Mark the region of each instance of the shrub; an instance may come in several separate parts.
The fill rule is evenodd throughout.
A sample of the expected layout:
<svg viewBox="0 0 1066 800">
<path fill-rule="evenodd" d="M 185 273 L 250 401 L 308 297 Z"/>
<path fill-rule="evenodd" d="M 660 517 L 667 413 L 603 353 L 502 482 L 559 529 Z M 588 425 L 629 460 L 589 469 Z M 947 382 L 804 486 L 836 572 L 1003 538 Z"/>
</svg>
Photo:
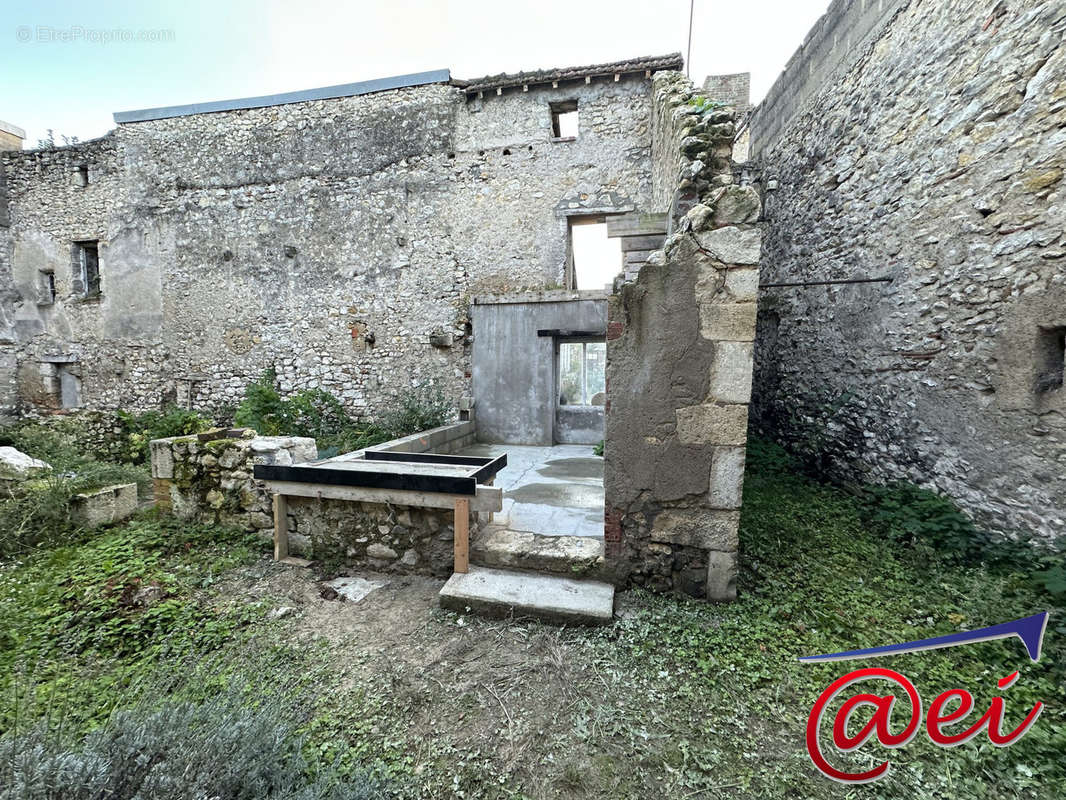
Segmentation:
<svg viewBox="0 0 1066 800">
<path fill-rule="evenodd" d="M 265 437 L 290 433 L 291 413 L 286 402 L 282 399 L 275 386 L 277 373 L 272 369 L 267 369 L 259 378 L 246 387 L 243 400 L 236 410 L 234 418 L 236 426 L 252 428 Z"/>
<path fill-rule="evenodd" d="M 199 704 L 173 701 L 157 709 L 139 707 L 115 713 L 106 724 L 77 741 L 63 736 L 62 722 L 38 725 L 27 731 L 8 733 L 0 741 L 0 800 L 30 800 L 60 798 L 67 800 L 203 800 L 259 800 L 270 798 L 293 800 L 368 800 L 385 797 L 384 786 L 362 775 L 342 780 L 330 774 L 312 774 L 301 751 L 303 740 L 295 734 L 295 720 L 272 699 L 253 708 L 243 705 L 231 691 Z"/>
<path fill-rule="evenodd" d="M 120 411 L 116 412 L 123 429 L 123 449 L 122 458 L 131 463 L 139 464 L 148 462 L 150 458 L 149 444 L 151 440 L 199 433 L 212 427 L 213 421 L 191 410 L 170 406 L 161 412 L 153 411 L 137 414 Z"/>
<path fill-rule="evenodd" d="M 451 418 L 451 407 L 440 389 L 423 383 L 404 396 L 399 407 L 385 412 L 378 421 L 358 422 L 350 417 L 338 399 L 328 392 L 318 388 L 298 391 L 289 398 L 282 398 L 276 387 L 276 373 L 271 368 L 246 388 L 244 398 L 234 416 L 235 424 L 252 428 L 263 436 L 290 435 L 311 437 L 316 440 L 321 458 L 344 452 L 350 452 L 444 424 Z"/>
<path fill-rule="evenodd" d="M 450 420 L 452 410 L 441 389 L 423 382 L 404 396 L 399 407 L 385 413 L 382 418 L 382 428 L 390 434 L 392 438 L 403 436 L 443 425 Z"/>
</svg>

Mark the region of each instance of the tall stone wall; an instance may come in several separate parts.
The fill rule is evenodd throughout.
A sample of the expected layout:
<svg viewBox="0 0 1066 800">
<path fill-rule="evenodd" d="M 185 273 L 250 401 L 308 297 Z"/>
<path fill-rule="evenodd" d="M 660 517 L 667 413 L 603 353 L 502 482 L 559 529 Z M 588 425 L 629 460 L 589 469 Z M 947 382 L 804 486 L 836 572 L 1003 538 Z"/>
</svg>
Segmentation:
<svg viewBox="0 0 1066 800">
<path fill-rule="evenodd" d="M 650 205 L 650 81 L 641 75 L 534 86 L 469 98 L 457 85 L 431 84 L 364 95 L 122 124 L 106 137 L 80 146 L 2 154 L 12 224 L 0 230 L 0 325 L 12 331 L 0 348 L 0 366 L 17 359 L 22 410 L 48 404 L 40 362 L 72 364 L 81 381 L 82 403 L 93 408 L 151 409 L 168 400 L 216 411 L 236 405 L 246 384 L 267 367 L 275 367 L 283 391 L 319 386 L 336 394 L 355 414 L 372 411 L 422 381 L 433 381 L 453 397 L 469 394 L 470 350 L 469 300 L 473 295 L 562 286 L 566 279 L 569 215 L 632 210 Z M 73 241 L 100 240 L 101 297 L 84 301 L 74 295 Z M 578 99 L 581 132 L 574 141 L 552 141 L 549 102 Z M 40 276 L 51 270 L 56 278 L 56 302 L 41 302 Z"/>
<path fill-rule="evenodd" d="M 827 467 L 848 478 L 913 481 L 948 494 L 983 523 L 1008 532 L 1027 530 L 1052 539 L 1066 531 L 1066 391 L 1061 385 L 1066 299 L 1063 174 L 1066 165 L 1066 2 L 1002 2 L 990 20 L 989 3 L 970 0 L 913 0 L 900 6 L 864 49 L 824 66 L 821 83 L 791 115 L 773 122 L 760 107 L 752 124 L 754 151 L 761 154 L 764 181 L 778 184 L 767 196 L 763 281 L 773 283 L 890 277 L 892 282 L 766 289 L 761 296 L 754 418 L 760 429 L 823 455 Z M 849 14 L 865 13 L 871 6 L 852 3 Z"/>
<path fill-rule="evenodd" d="M 656 128 L 673 136 L 672 153 L 664 140 L 656 140 L 657 174 L 671 174 L 678 206 L 689 210 L 672 222 L 675 232 L 629 282 L 619 283 L 608 304 L 605 487 L 607 556 L 622 574 L 619 579 L 660 591 L 676 591 L 716 600 L 735 599 L 739 523 L 755 330 L 761 232 L 758 226 L 760 198 L 754 187 L 736 183 L 731 162 L 735 109 L 725 108 L 702 111 L 689 102 L 696 90 L 678 73 L 659 73 L 655 78 Z"/>
</svg>

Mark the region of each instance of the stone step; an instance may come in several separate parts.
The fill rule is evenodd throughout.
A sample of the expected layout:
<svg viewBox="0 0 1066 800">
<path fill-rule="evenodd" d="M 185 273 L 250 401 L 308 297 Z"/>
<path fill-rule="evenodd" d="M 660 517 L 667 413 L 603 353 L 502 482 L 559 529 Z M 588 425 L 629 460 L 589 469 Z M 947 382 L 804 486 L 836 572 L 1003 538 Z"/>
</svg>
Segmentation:
<svg viewBox="0 0 1066 800">
<path fill-rule="evenodd" d="M 479 566 L 558 574 L 573 578 L 582 577 L 605 578 L 604 542 L 602 538 L 579 536 L 553 536 L 517 531 L 491 525 L 477 533 L 471 543 L 470 556 L 471 563 Z"/>
<path fill-rule="evenodd" d="M 469 610 L 480 615 L 497 618 L 510 617 L 533 617 L 547 621 L 570 624 L 599 625 L 608 624 L 613 618 L 614 587 L 609 584 L 590 580 L 578 580 L 556 576 L 471 566 L 468 573 L 454 573 L 439 594 L 441 607 L 461 612 Z"/>
</svg>

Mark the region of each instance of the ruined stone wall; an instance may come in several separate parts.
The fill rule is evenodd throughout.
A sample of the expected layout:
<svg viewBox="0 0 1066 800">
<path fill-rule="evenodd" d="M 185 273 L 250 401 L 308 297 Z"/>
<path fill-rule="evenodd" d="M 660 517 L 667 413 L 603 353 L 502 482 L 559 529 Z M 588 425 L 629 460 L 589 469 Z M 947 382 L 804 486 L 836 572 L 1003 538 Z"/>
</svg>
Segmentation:
<svg viewBox="0 0 1066 800">
<path fill-rule="evenodd" d="M 777 190 L 767 193 L 764 282 L 892 277 L 891 283 L 768 289 L 761 296 L 754 417 L 760 429 L 822 455 L 830 469 L 847 478 L 913 481 L 950 495 L 981 522 L 1007 532 L 1027 530 L 1052 539 L 1066 531 L 1066 391 L 1060 386 L 1066 313 L 1063 171 L 1066 166 L 1066 4 L 1060 0 L 998 3 L 1005 12 L 989 19 L 989 3 L 972 0 L 913 0 L 903 3 L 866 49 L 824 71 L 824 82 L 788 117 L 753 122 L 753 148 L 761 154 L 764 181 L 777 181 Z"/>
<path fill-rule="evenodd" d="M 254 475 L 255 465 L 292 465 L 314 460 L 318 454 L 314 439 L 299 437 L 260 437 L 253 431 L 240 429 L 153 440 L 150 445 L 156 507 L 183 518 L 241 528 L 272 542 L 274 533 L 273 494 Z M 454 554 L 454 510 L 291 496 L 287 498 L 289 551 L 313 559 L 394 572 L 429 574 L 444 577 L 452 574 Z M 447 453 L 469 445 L 473 440 L 473 425 L 467 421 L 390 442 L 374 448 L 407 452 L 433 451 Z M 474 531 L 487 520 L 487 515 L 471 511 L 469 530 Z"/>
<path fill-rule="evenodd" d="M 374 94 L 124 124 L 101 140 L 70 148 L 2 154 L 10 201 L 10 264 L 0 261 L 3 277 L 13 288 L 0 298 L 0 312 L 13 330 L 4 353 L 18 357 L 22 406 L 38 405 L 47 393 L 38 363 L 44 355 L 66 356 L 80 374 L 84 405 L 142 410 L 173 400 L 216 412 L 238 404 L 243 388 L 265 368 L 275 367 L 283 391 L 319 386 L 336 394 L 354 413 L 373 412 L 420 381 L 435 381 L 451 397 L 469 394 L 469 299 L 474 295 L 562 285 L 566 277 L 568 215 L 647 208 L 650 198 L 650 80 L 634 77 L 512 90 L 470 101 L 460 88 L 436 83 Z M 72 240 L 100 239 L 102 296 L 82 302 L 72 295 Z M 568 99 L 579 100 L 580 134 L 574 142 L 551 141 L 549 102 Z M 51 269 L 55 272 L 58 298 L 51 306 L 38 304 L 38 273 Z M 88 166 L 89 185 L 80 186 L 81 166 Z"/>
<path fill-rule="evenodd" d="M 684 215 L 675 220 L 663 250 L 652 254 L 633 280 L 619 283 L 608 304 L 605 487 L 607 556 L 622 582 L 642 585 L 657 591 L 676 591 L 719 601 L 736 597 L 738 534 L 750 394 L 761 232 L 758 227 L 760 200 L 755 187 L 736 184 L 731 163 L 735 111 L 729 108 L 702 111 L 688 102 L 696 90 L 680 73 L 660 73 L 655 77 L 656 119 L 661 131 L 673 131 L 675 155 L 657 140 L 662 175 L 671 167 Z"/>
</svg>

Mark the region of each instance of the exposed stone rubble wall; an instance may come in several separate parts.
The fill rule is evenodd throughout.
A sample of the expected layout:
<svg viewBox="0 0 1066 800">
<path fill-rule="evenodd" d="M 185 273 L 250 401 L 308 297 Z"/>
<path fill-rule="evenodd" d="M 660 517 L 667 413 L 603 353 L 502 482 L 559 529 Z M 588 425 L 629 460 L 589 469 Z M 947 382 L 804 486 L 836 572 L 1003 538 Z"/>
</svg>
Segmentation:
<svg viewBox="0 0 1066 800">
<path fill-rule="evenodd" d="M 315 440 L 301 437 L 259 437 L 252 431 L 236 430 L 225 436 L 217 432 L 152 441 L 152 468 L 157 506 L 184 518 L 235 526 L 272 538 L 274 525 L 272 494 L 252 476 L 255 464 L 292 465 L 316 459 Z M 387 571 L 449 576 L 453 566 L 454 511 L 449 510 L 301 497 L 287 497 L 290 552 L 312 558 Z M 441 427 L 379 445 L 369 449 L 408 452 L 454 453 L 474 444 L 474 423 L 468 421 Z M 471 512 L 470 527 L 472 532 L 487 520 L 487 515 Z"/>
<path fill-rule="evenodd" d="M 657 175 L 673 172 L 678 207 L 689 209 L 675 223 L 663 249 L 651 255 L 634 280 L 618 283 L 608 309 L 608 396 L 605 477 L 607 555 L 623 581 L 662 591 L 678 591 L 715 600 L 735 598 L 738 535 L 755 328 L 760 248 L 760 199 L 755 187 L 735 183 L 731 161 L 735 112 L 731 107 L 701 112 L 687 101 L 695 94 L 692 84 L 678 73 L 659 73 L 655 78 L 655 128 L 674 137 L 674 152 L 656 138 Z"/>
<path fill-rule="evenodd" d="M 891 283 L 768 289 L 761 298 L 754 417 L 759 429 L 824 455 L 827 467 L 846 479 L 915 482 L 949 495 L 984 525 L 1006 532 L 1030 531 L 1050 539 L 1066 533 L 1066 389 L 1061 388 L 1062 333 L 1066 328 L 1066 289 L 1063 174 L 1066 169 L 1066 2 L 1007 2 L 985 31 L 991 3 L 968 0 L 913 0 L 902 7 L 854 59 L 836 61 L 819 86 L 771 138 L 763 107 L 752 122 L 754 152 L 761 152 L 763 180 L 779 187 L 767 193 L 764 283 L 891 277 Z"/>
<path fill-rule="evenodd" d="M 39 361 L 65 355 L 80 373 L 82 402 L 92 408 L 151 409 L 168 400 L 217 413 L 239 403 L 244 387 L 267 367 L 275 367 L 283 392 L 318 386 L 338 396 L 352 413 L 374 413 L 422 381 L 433 381 L 452 398 L 470 394 L 469 300 L 472 296 L 564 285 L 567 278 L 569 216 L 632 211 L 650 203 L 650 81 L 642 74 L 513 89 L 470 100 L 459 86 L 432 84 L 358 96 L 122 124 L 102 139 L 72 147 L 0 154 L 11 227 L 0 224 L 0 415 L 10 403 L 16 360 L 21 407 L 48 403 Z M 81 300 L 73 294 L 72 242 L 99 239 L 102 292 L 100 299 Z M 581 132 L 575 141 L 552 141 L 550 102 L 578 100 Z M 56 279 L 57 301 L 41 303 L 40 276 L 50 270 Z"/>
</svg>

